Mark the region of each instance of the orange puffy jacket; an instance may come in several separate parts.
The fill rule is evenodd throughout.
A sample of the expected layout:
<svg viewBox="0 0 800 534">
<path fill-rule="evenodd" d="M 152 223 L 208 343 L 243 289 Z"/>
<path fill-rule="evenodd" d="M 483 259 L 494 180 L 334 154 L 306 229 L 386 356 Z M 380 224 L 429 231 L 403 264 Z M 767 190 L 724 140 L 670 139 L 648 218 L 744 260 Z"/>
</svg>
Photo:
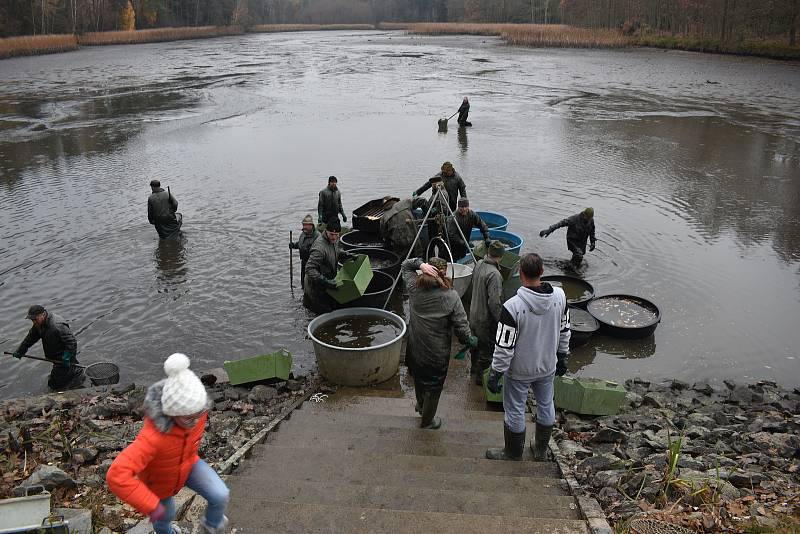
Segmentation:
<svg viewBox="0 0 800 534">
<path fill-rule="evenodd" d="M 106 478 L 109 487 L 115 495 L 147 516 L 156 509 L 160 500 L 173 496 L 184 486 L 193 466 L 199 460 L 198 451 L 204 433 L 207 416 L 206 412 L 192 429 L 185 429 L 174 423 L 166 433 L 160 431 L 149 417 L 145 417 L 144 426 L 133 442 L 116 457 L 109 469 Z"/>
</svg>

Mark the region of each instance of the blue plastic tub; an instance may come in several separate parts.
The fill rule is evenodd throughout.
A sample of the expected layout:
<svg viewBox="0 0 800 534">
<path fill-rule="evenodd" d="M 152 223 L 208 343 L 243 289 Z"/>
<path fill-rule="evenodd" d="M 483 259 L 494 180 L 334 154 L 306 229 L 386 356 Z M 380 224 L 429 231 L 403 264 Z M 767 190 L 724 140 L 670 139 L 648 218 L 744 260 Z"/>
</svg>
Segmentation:
<svg viewBox="0 0 800 534">
<path fill-rule="evenodd" d="M 493 212 L 477 211 L 477 213 L 486 224 L 491 231 L 491 229 L 502 230 L 507 230 L 508 225 L 509 221 L 507 217 L 499 213 Z"/>
<path fill-rule="evenodd" d="M 504 242 L 507 251 L 519 255 L 524 241 L 520 236 L 507 231 L 502 230 L 490 229 L 489 234 L 491 239 L 498 239 Z M 483 237 L 479 229 L 472 229 L 470 236 L 470 242 L 483 240 Z"/>
</svg>

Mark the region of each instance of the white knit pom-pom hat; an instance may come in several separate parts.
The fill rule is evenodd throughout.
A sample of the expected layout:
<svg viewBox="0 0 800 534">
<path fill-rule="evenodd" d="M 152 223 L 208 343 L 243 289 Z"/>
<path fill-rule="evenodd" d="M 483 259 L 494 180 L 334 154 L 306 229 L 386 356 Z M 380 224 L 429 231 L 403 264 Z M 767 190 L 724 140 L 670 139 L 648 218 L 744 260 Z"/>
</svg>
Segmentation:
<svg viewBox="0 0 800 534">
<path fill-rule="evenodd" d="M 198 377 L 189 369 L 190 363 L 189 358 L 185 355 L 178 352 L 168 357 L 164 364 L 164 369 L 167 376 L 162 391 L 161 401 L 163 413 L 169 416 L 186 416 L 196 414 L 206 409 L 208 400 L 207 394 L 204 386 Z"/>
</svg>

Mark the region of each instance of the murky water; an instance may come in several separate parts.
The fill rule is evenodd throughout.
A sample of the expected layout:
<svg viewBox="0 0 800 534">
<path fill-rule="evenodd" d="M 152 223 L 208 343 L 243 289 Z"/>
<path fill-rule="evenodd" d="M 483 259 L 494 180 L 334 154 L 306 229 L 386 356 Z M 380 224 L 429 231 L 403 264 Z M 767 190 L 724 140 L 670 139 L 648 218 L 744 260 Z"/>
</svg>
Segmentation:
<svg viewBox="0 0 800 534">
<path fill-rule="evenodd" d="M 396 339 L 402 330 L 391 320 L 377 316 L 359 316 L 328 321 L 319 326 L 313 333 L 314 337 L 327 344 L 347 348 L 363 348 L 381 345 Z"/>
<path fill-rule="evenodd" d="M 0 346 L 12 351 L 30 326 L 23 317 L 29 304 L 41 303 L 69 319 L 78 336 L 82 363 L 110 359 L 120 364 L 124 379 L 149 381 L 162 376 L 160 364 L 174 350 L 189 354 L 196 368 L 220 365 L 224 360 L 289 348 L 298 367 L 313 367 L 313 351 L 304 333 L 309 317 L 300 304 L 299 265 L 295 265 L 294 294 L 289 284 L 288 231 L 299 232 L 304 214 L 316 214 L 317 194 L 331 174 L 338 176 L 346 212 L 383 195 L 408 196 L 448 159 L 464 177 L 473 209 L 501 212 L 510 218 L 509 230 L 525 238 L 524 250 L 542 253 L 548 275 L 565 271 L 568 258 L 563 229 L 542 240 L 538 231 L 588 205 L 595 207 L 598 244 L 581 275 L 600 293 L 633 293 L 658 303 L 663 317 L 654 338 L 632 342 L 598 336 L 573 354 L 571 369 L 589 377 L 770 378 L 790 386 L 799 383 L 800 307 L 800 67 L 795 63 L 663 51 L 533 50 L 511 48 L 485 37 L 419 38 L 384 32 L 328 32 L 247 36 L 127 47 L 98 47 L 67 54 L 0 61 Z M 170 186 L 184 216 L 184 240 L 160 243 L 146 219 L 147 184 L 153 177 Z M 7 358 L 1 380 L 3 396 L 44 390 L 46 366 Z M 472 129 L 437 133 L 436 119 L 454 112 L 464 95 L 470 96 Z"/>
</svg>

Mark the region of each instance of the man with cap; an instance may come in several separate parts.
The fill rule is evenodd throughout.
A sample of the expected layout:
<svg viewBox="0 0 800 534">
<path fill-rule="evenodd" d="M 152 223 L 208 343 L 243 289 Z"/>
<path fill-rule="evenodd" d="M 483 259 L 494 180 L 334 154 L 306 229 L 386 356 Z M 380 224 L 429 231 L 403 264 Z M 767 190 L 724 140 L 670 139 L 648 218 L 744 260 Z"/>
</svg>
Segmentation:
<svg viewBox="0 0 800 534">
<path fill-rule="evenodd" d="M 318 237 L 319 233 L 314 225 L 312 216 L 309 214 L 302 219 L 302 231 L 297 241 L 293 242 L 289 242 L 289 249 L 298 249 L 301 261 L 301 284 L 305 276 L 305 271 L 310 252 L 311 247 L 315 239 Z"/>
<path fill-rule="evenodd" d="M 150 224 L 154 225 L 158 234 L 161 239 L 165 239 L 178 236 L 182 223 L 182 215 L 177 212 L 178 202 L 170 192 L 166 191 L 162 188 L 159 180 L 154 179 L 150 183 L 152 192 L 148 199 L 148 220 Z"/>
<path fill-rule="evenodd" d="M 434 176 L 434 178 L 439 178 L 443 183 L 448 196 L 448 204 L 451 211 L 455 212 L 457 205 L 457 200 L 459 196 L 466 197 L 466 187 L 463 179 L 455 170 L 451 162 L 447 161 L 441 165 L 441 171 Z M 433 183 L 431 179 L 415 191 L 412 196 L 419 196 L 431 187 Z M 444 214 L 449 216 L 449 213 Z"/>
<path fill-rule="evenodd" d="M 499 265 L 505 252 L 504 244 L 498 240 L 490 241 L 486 257 L 478 262 L 473 272 L 469 319 L 472 332 L 478 339 L 478 346 L 471 351 L 472 363 L 470 373 L 475 376 L 475 384 L 482 384 L 484 370 L 488 368 L 491 363 L 495 342 L 495 336 L 503 302 L 503 283 L 502 276 L 499 270 Z"/>
<path fill-rule="evenodd" d="M 315 240 L 310 249 L 305 275 L 303 282 L 304 294 L 303 302 L 304 306 L 317 313 L 326 313 L 335 310 L 338 304 L 325 290 L 338 287 L 335 279 L 338 269 L 338 264 L 355 258 L 355 256 L 341 249 L 339 241 L 341 227 L 338 217 L 334 216 L 327 221 L 326 228 Z"/>
<path fill-rule="evenodd" d="M 470 235 L 473 228 L 478 228 L 482 235 L 485 243 L 488 249 L 490 240 L 489 231 L 487 226 L 480 216 L 469 208 L 469 200 L 466 198 L 459 198 L 457 205 L 457 210 L 453 219 L 448 222 L 448 234 L 450 242 L 451 250 L 454 260 L 460 259 L 467 255 L 469 244 L 462 239 L 461 234 L 469 241 Z"/>
<path fill-rule="evenodd" d="M 458 117 L 457 121 L 460 126 L 473 126 L 469 121 L 468 123 L 468 118 L 470 107 L 468 97 L 464 96 L 462 103 L 458 110 Z"/>
<path fill-rule="evenodd" d="M 562 227 L 567 227 L 566 239 L 568 248 L 573 254 L 571 261 L 575 267 L 579 267 L 586 252 L 586 243 L 588 238 L 590 240 L 589 251 L 594 251 L 596 243 L 594 218 L 594 211 L 592 207 L 587 207 L 586 209 L 559 222 L 540 232 L 540 237 L 547 237 L 555 230 Z"/>
<path fill-rule="evenodd" d="M 413 379 L 418 411 L 421 416 L 420 428 L 437 429 L 442 425 L 440 418 L 435 417 L 439 400 L 448 371 L 453 333 L 464 346 L 475 347 L 478 340 L 472 335 L 462 302 L 450 279 L 446 277 L 447 262 L 441 258 L 433 257 L 426 262 L 419 258 L 412 258 L 404 261 L 401 266 L 401 272 L 409 299 L 409 309 L 410 313 L 408 341 L 406 353 L 406 364 Z M 417 275 L 417 269 L 422 273 Z"/>
<path fill-rule="evenodd" d="M 331 175 L 328 179 L 328 184 L 326 188 L 320 191 L 318 205 L 318 222 L 326 222 L 332 218 L 338 218 L 338 215 L 341 214 L 343 222 L 347 222 L 347 218 L 343 209 L 341 199 L 341 195 L 338 189 L 338 178 Z"/>
<path fill-rule="evenodd" d="M 172 523 L 176 515 L 174 497 L 185 485 L 208 501 L 205 512 L 198 529 L 201 534 L 225 534 L 229 523 L 225 513 L 229 501 L 230 491 L 214 469 L 198 456 L 198 452 L 205 431 L 210 403 L 205 387 L 197 376 L 189 368 L 190 362 L 186 354 L 174 353 L 164 362 L 164 370 L 168 377 L 155 383 L 148 388 L 143 402 L 144 424 L 133 442 L 116 457 L 107 471 L 106 480 L 109 488 L 118 498 L 148 517 L 156 534 L 180 534 L 181 530 Z"/>
<path fill-rule="evenodd" d="M 62 390 L 82 386 L 84 379 L 83 368 L 74 366 L 78 363 L 77 356 L 77 341 L 65 320 L 58 315 L 48 312 L 42 305 L 34 305 L 29 308 L 26 318 L 32 321 L 32 326 L 27 335 L 13 354 L 15 358 L 21 359 L 37 341 L 41 340 L 45 357 L 53 363 L 47 386 L 54 390 Z"/>
</svg>

